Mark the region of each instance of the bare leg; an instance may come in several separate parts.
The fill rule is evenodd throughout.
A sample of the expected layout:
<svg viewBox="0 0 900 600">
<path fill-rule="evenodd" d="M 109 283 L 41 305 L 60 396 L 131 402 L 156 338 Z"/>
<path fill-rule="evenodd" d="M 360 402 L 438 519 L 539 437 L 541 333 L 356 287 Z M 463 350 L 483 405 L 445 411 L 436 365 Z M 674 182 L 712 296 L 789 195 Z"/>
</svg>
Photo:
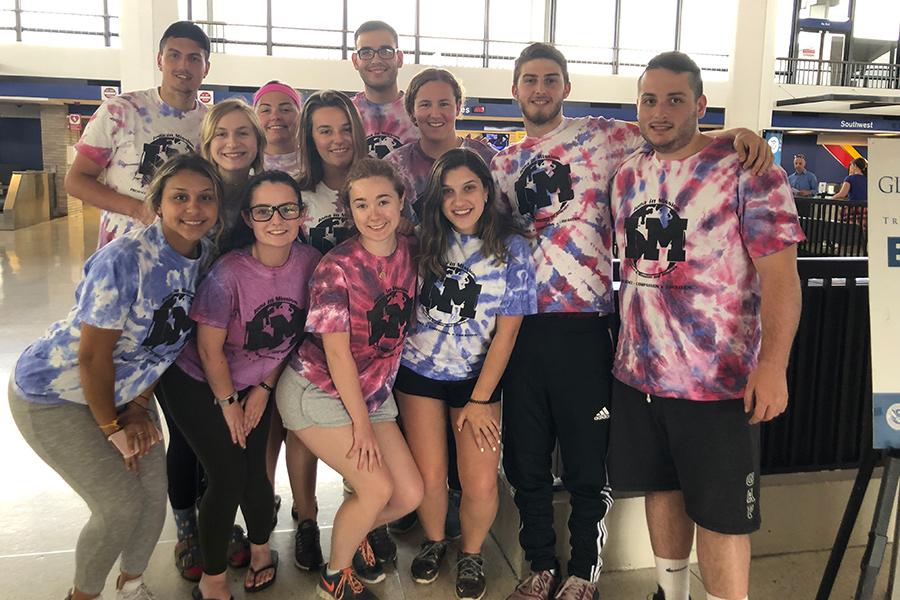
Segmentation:
<svg viewBox="0 0 900 600">
<path fill-rule="evenodd" d="M 308 519 L 316 520 L 317 516 L 316 483 L 318 459 L 303 443 L 297 436 L 289 435 L 286 440 L 286 461 L 293 499 L 293 505 L 297 512 L 300 523 Z"/>
<path fill-rule="evenodd" d="M 685 559 L 689 557 L 693 541 L 694 531 L 694 523 L 685 512 L 683 496 L 680 490 L 660 492 L 648 492 L 645 497 L 645 510 L 652 548 L 655 556 L 666 559 Z"/>
<path fill-rule="evenodd" d="M 700 569 L 706 591 L 715 596 L 728 599 L 742 599 L 748 596 L 749 590 L 750 552 L 751 545 L 749 535 L 729 535 L 717 533 L 697 526 L 697 552 Z"/>
</svg>

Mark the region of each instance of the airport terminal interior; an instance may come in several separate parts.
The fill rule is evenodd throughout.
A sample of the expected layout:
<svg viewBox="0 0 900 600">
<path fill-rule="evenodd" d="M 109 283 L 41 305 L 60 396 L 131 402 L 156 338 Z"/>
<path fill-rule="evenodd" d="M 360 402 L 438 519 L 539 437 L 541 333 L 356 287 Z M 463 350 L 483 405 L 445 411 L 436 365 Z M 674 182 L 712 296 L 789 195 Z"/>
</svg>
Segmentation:
<svg viewBox="0 0 900 600">
<path fill-rule="evenodd" d="M 461 135 L 481 136 L 498 150 L 525 137 L 522 116 L 510 93 L 513 60 L 530 41 L 554 43 L 568 58 L 573 89 L 563 109 L 566 116 L 594 115 L 635 122 L 636 81 L 649 59 L 660 52 L 677 49 L 692 56 L 702 70 L 709 108 L 699 124 L 702 131 L 745 126 L 767 139 L 777 163 L 791 175 L 799 155 L 819 181 L 815 191 L 795 199 L 807 239 L 799 248 L 804 286 L 804 311 L 788 375 L 792 401 L 787 415 L 763 428 L 762 529 L 754 535 L 749 598 L 772 600 L 826 598 L 818 593 L 859 466 L 871 444 L 871 378 L 864 219 L 846 219 L 834 196 L 854 159 L 867 156 L 869 139 L 900 137 L 900 2 L 889 0 L 398 0 L 380 3 L 351 0 L 0 0 L 0 332 L 0 380 L 6 382 L 20 352 L 70 309 L 84 263 L 96 249 L 99 210 L 66 193 L 64 179 L 87 121 L 106 97 L 159 85 L 155 46 L 168 23 L 191 19 L 206 31 L 212 43 L 211 67 L 198 96 L 208 106 L 234 96 L 251 101 L 254 91 L 273 78 L 291 84 L 303 97 L 320 88 L 357 93 L 363 86 L 350 61 L 355 27 L 372 18 L 388 22 L 397 30 L 405 61 L 398 75 L 401 90 L 425 66 L 449 68 L 465 86 L 465 99 L 456 126 Z M 71 585 L 76 537 L 89 512 L 81 499 L 26 444 L 12 420 L 3 385 L 0 402 L 0 598 L 35 600 L 63 598 Z M 655 571 L 640 497 L 619 495 L 608 518 L 610 537 L 598 586 L 601 599 L 645 599 L 655 591 Z M 484 549 L 488 599 L 503 599 L 527 571 L 518 543 L 516 507 L 501 472 L 499 514 Z M 277 583 L 259 598 L 312 598 L 318 577 L 291 565 L 295 523 L 290 514 L 290 490 L 282 457 L 275 477 L 275 492 L 285 498 L 271 542 L 283 557 Z M 413 583 L 408 566 L 424 536 L 420 528 L 396 536 L 400 556 L 384 582 L 371 587 L 383 599 L 452 598 L 454 581 L 450 563 L 430 587 Z M 854 598 L 881 474 L 876 467 L 829 598 Z M 160 599 L 189 598 L 193 584 L 181 579 L 173 566 L 175 526 L 170 512 L 144 580 Z M 344 494 L 340 475 L 319 463 L 317 493 L 323 548 L 327 557 L 331 522 Z M 565 553 L 566 492 L 560 485 L 554 500 L 559 548 Z M 889 598 L 892 547 L 888 543 L 873 597 Z M 697 564 L 691 563 L 693 599 L 705 598 Z M 236 598 L 244 598 L 242 571 L 228 570 Z M 115 596 L 112 573 L 103 597 Z M 840 285 L 820 285 L 828 277 L 840 278 Z"/>
</svg>

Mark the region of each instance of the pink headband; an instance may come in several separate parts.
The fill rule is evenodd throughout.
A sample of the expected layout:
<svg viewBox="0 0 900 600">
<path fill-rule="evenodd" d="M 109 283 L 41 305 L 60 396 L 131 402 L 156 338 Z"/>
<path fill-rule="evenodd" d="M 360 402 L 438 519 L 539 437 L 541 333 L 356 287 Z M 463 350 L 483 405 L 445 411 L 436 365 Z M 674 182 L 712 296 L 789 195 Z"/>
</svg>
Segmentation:
<svg viewBox="0 0 900 600">
<path fill-rule="evenodd" d="M 299 109 L 301 101 L 298 93 L 296 90 L 285 84 L 277 81 L 273 81 L 261 87 L 253 96 L 253 103 L 254 107 L 258 104 L 261 97 L 265 94 L 271 92 L 280 92 L 286 94 Z"/>
</svg>

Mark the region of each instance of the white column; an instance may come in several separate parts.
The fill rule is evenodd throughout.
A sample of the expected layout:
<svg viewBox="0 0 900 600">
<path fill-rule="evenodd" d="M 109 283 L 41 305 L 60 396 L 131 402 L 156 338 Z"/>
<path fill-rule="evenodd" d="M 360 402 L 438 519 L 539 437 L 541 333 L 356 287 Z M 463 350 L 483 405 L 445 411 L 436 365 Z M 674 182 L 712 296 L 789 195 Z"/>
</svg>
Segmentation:
<svg viewBox="0 0 900 600">
<path fill-rule="evenodd" d="M 158 86 L 161 82 L 161 75 L 157 69 L 156 60 L 159 40 L 166 28 L 172 23 L 178 20 L 178 0 L 122 0 L 120 23 L 120 38 L 121 42 L 120 61 L 120 69 L 121 91 L 139 90 Z"/>
<path fill-rule="evenodd" d="M 735 44 L 731 54 L 730 77 L 731 88 L 726 106 L 725 128 L 744 127 L 757 131 L 770 127 L 773 107 L 773 100 L 776 20 L 778 0 L 738 0 Z"/>
</svg>

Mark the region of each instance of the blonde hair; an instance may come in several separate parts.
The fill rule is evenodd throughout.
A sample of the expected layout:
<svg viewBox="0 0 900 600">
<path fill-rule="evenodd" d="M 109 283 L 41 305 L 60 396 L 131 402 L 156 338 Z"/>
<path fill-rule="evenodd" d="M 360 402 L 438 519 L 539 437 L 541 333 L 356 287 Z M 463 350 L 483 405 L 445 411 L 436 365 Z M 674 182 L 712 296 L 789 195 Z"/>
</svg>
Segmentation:
<svg viewBox="0 0 900 600">
<path fill-rule="evenodd" d="M 211 163 L 216 164 L 210 152 L 210 147 L 220 120 L 226 115 L 234 111 L 240 111 L 246 116 L 251 125 L 257 140 L 257 154 L 251 166 L 255 174 L 263 171 L 263 160 L 266 143 L 265 133 L 254 110 L 241 97 L 232 97 L 214 105 L 204 117 L 201 127 L 201 135 L 200 154 Z"/>
</svg>

